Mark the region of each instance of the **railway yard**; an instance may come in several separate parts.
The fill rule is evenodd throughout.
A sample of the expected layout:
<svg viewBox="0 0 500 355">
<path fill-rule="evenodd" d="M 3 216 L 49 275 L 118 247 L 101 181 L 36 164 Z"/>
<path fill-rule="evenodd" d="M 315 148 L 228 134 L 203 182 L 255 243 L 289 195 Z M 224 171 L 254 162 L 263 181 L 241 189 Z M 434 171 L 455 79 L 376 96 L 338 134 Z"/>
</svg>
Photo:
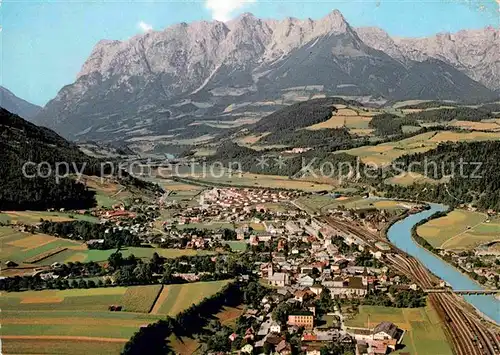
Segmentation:
<svg viewBox="0 0 500 355">
<path fill-rule="evenodd" d="M 434 306 L 447 330 L 448 335 L 457 355 L 495 355 L 500 353 L 500 342 L 498 328 L 492 329 L 493 325 L 481 319 L 460 296 L 450 293 L 430 293 L 428 296 L 430 303 Z M 389 266 L 403 273 L 423 289 L 434 289 L 439 283 L 439 279 L 428 270 L 417 260 L 388 242 L 387 237 L 372 232 L 358 224 L 353 224 L 334 217 L 322 217 L 323 221 L 336 231 L 361 239 L 371 250 L 376 250 L 375 243 L 382 242 L 389 244 L 390 249 L 385 252 L 384 257 Z"/>
</svg>

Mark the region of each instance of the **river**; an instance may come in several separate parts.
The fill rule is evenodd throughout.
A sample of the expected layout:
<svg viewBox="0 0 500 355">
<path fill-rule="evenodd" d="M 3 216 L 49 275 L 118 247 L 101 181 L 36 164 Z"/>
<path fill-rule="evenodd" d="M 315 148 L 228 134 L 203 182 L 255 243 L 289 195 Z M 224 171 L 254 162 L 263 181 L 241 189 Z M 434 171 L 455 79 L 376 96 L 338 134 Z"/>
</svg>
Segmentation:
<svg viewBox="0 0 500 355">
<path fill-rule="evenodd" d="M 440 211 L 446 211 L 448 207 L 438 204 L 430 204 L 431 208 L 422 212 L 408 216 L 404 219 L 397 222 L 390 227 L 388 231 L 388 239 L 399 248 L 417 259 L 433 273 L 437 276 L 445 281 L 455 290 L 479 290 L 483 288 L 477 283 L 451 265 L 444 261 L 415 242 L 411 236 L 411 231 L 413 226 L 420 221 Z M 491 295 L 465 295 L 464 299 L 485 315 L 500 325 L 500 301 Z"/>
</svg>

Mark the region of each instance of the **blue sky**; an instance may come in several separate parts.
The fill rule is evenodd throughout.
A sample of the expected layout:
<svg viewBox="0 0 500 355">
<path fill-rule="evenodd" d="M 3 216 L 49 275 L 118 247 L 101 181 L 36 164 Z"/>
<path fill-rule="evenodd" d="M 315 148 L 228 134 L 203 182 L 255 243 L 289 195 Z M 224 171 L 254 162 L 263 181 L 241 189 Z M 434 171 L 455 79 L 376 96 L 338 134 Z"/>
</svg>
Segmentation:
<svg viewBox="0 0 500 355">
<path fill-rule="evenodd" d="M 352 26 L 379 26 L 395 36 L 425 36 L 440 32 L 499 25 L 499 0 L 468 1 L 454 0 L 362 0 L 338 1 L 308 0 L 300 1 L 278 0 L 206 0 L 202 1 L 136 0 L 123 1 L 111 0 L 93 0 L 89 1 L 63 0 L 0 0 L 0 24 L 2 28 L 0 35 L 1 62 L 0 83 L 20 97 L 41 106 L 54 97 L 63 86 L 72 83 L 95 44 L 102 39 L 113 39 L 124 40 L 148 29 L 160 30 L 174 23 L 215 19 L 227 20 L 243 12 L 251 12 L 261 18 L 282 18 L 288 16 L 317 19 L 338 8 Z"/>
</svg>

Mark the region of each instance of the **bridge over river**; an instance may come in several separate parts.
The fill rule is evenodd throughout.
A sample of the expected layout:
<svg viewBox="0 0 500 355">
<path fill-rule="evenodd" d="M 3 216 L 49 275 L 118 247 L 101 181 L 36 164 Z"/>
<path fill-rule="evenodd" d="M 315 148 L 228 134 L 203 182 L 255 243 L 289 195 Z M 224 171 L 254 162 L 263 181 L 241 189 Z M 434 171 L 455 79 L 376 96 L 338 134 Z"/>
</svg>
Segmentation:
<svg viewBox="0 0 500 355">
<path fill-rule="evenodd" d="M 483 289 L 479 290 L 456 290 L 444 288 L 435 288 L 433 289 L 425 289 L 423 290 L 427 293 L 453 293 L 463 295 L 491 295 L 500 294 L 500 290 L 496 289 L 497 290 L 487 290 Z"/>
</svg>

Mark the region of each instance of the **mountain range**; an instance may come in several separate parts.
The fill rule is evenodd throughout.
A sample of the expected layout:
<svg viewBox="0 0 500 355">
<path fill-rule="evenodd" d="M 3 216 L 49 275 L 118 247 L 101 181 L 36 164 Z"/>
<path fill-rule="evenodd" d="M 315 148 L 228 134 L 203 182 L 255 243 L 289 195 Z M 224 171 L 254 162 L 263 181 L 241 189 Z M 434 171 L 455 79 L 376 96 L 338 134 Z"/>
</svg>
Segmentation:
<svg viewBox="0 0 500 355">
<path fill-rule="evenodd" d="M 40 112 L 42 108 L 38 106 L 28 102 L 18 97 L 10 91 L 4 87 L 0 86 L 0 106 L 9 111 L 27 119 L 32 119 Z"/>
<path fill-rule="evenodd" d="M 74 83 L 63 87 L 32 121 L 53 128 L 66 137 L 77 139 L 115 140 L 140 136 L 203 134 L 203 121 L 213 120 L 230 122 L 239 119 L 258 119 L 288 104 L 313 98 L 336 95 L 368 103 L 379 104 L 409 99 L 450 100 L 465 102 L 484 102 L 498 99 L 500 92 L 500 38 L 498 29 L 488 28 L 415 39 L 392 37 L 379 28 L 352 28 L 339 11 L 335 10 L 320 20 L 287 18 L 283 20 L 263 20 L 247 13 L 227 23 L 215 21 L 176 24 L 161 31 L 151 31 L 124 41 L 103 40 L 97 44 L 83 66 Z"/>
</svg>

